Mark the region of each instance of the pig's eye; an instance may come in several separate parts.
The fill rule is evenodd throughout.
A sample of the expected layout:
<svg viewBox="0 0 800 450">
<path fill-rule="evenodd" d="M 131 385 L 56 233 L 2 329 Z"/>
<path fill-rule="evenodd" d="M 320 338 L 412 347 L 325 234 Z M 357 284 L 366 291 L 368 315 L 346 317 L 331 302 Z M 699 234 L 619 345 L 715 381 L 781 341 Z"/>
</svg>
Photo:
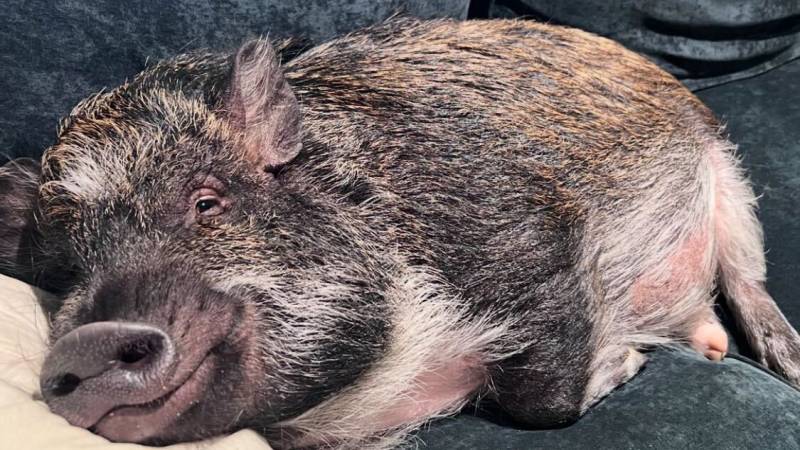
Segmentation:
<svg viewBox="0 0 800 450">
<path fill-rule="evenodd" d="M 201 216 L 206 217 L 215 216 L 221 214 L 225 211 L 225 201 L 216 190 L 208 188 L 202 188 L 195 191 L 193 196 L 194 207 L 196 216 Z"/>
<path fill-rule="evenodd" d="M 202 215 L 215 215 L 221 212 L 221 206 L 219 200 L 215 198 L 201 198 L 196 202 L 195 207 L 198 213 Z M 219 210 L 219 212 L 216 211 Z"/>
</svg>

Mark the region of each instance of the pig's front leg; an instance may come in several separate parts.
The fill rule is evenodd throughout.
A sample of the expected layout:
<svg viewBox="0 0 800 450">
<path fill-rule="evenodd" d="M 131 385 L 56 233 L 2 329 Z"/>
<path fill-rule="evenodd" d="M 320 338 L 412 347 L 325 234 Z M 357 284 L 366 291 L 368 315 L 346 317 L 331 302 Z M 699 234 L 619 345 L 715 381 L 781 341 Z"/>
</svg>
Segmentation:
<svg viewBox="0 0 800 450">
<path fill-rule="evenodd" d="M 491 385 L 495 397 L 504 410 L 521 423 L 536 428 L 545 428 L 562 426 L 574 421 L 584 412 L 587 389 L 592 380 L 592 372 L 594 330 L 591 315 L 592 308 L 591 289 L 577 274 L 565 272 L 531 289 L 530 298 L 518 300 L 522 304 L 530 306 L 519 326 L 527 331 L 527 336 L 522 335 L 526 346 L 524 351 L 496 365 L 491 371 Z"/>
</svg>

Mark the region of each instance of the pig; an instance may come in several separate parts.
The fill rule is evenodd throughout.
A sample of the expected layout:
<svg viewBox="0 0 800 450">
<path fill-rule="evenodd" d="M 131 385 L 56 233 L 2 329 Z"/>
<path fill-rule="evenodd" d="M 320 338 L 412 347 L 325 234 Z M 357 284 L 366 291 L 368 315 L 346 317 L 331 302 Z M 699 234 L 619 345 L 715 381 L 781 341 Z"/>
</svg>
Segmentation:
<svg viewBox="0 0 800 450">
<path fill-rule="evenodd" d="M 0 172 L 1 258 L 4 272 L 57 293 L 60 302 L 52 306 L 50 348 L 41 373 L 42 396 L 53 412 L 112 441 L 164 445 L 251 428 L 263 433 L 276 448 L 385 448 L 404 443 L 421 424 L 453 413 L 477 398 L 492 400 L 523 426 L 547 428 L 568 425 L 641 368 L 647 350 L 658 345 L 687 345 L 714 361 L 726 356 L 728 340 L 714 312 L 716 291 L 721 289 L 757 360 L 800 387 L 800 338 L 765 290 L 765 259 L 754 194 L 723 128 L 706 107 L 670 75 L 614 42 L 578 30 L 528 21 L 425 21 L 397 18 L 319 45 L 282 62 L 288 44 L 256 38 L 232 53 L 198 51 L 156 63 L 122 86 L 86 98 L 61 122 L 56 143 L 39 160 L 12 160 Z"/>
</svg>

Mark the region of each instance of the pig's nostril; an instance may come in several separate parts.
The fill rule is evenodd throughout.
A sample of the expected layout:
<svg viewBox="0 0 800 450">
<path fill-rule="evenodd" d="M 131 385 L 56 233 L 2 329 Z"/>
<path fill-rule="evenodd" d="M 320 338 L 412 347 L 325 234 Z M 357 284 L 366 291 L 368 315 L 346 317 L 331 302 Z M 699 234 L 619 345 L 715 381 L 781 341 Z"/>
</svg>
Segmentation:
<svg viewBox="0 0 800 450">
<path fill-rule="evenodd" d="M 81 380 L 78 376 L 71 373 L 67 373 L 47 380 L 45 384 L 45 389 L 54 396 L 60 397 L 68 395 L 76 389 L 80 384 Z"/>
<path fill-rule="evenodd" d="M 160 339 L 145 339 L 131 342 L 121 348 L 117 358 L 121 362 L 128 365 L 135 365 L 153 355 L 157 355 L 161 352 L 163 344 Z"/>
</svg>

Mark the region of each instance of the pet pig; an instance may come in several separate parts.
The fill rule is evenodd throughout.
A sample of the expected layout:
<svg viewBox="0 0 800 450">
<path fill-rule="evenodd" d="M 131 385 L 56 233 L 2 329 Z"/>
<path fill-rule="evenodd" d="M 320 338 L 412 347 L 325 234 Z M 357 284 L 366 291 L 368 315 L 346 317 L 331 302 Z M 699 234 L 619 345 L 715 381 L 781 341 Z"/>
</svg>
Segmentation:
<svg viewBox="0 0 800 450">
<path fill-rule="evenodd" d="M 492 398 L 517 421 L 536 428 L 567 424 L 638 371 L 645 359 L 640 350 L 660 344 L 684 343 L 716 361 L 728 351 L 726 336 L 713 311 L 715 288 L 719 286 L 760 362 L 800 386 L 800 339 L 765 290 L 765 260 L 754 195 L 732 150 L 713 114 L 677 81 L 641 57 L 608 40 L 572 29 L 521 21 L 422 21 L 396 19 L 307 50 L 282 64 L 283 46 L 256 39 L 232 54 L 192 53 L 158 63 L 120 87 L 83 100 L 60 125 L 57 141 L 38 162 L 12 161 L 1 172 L 2 256 L 4 271 L 58 293 L 63 301 L 52 316 L 52 345 L 41 373 L 42 394 L 52 411 L 113 441 L 158 444 L 194 440 L 249 427 L 264 433 L 276 447 L 382 448 L 392 446 L 429 419 L 454 413 L 478 395 Z"/>
</svg>

